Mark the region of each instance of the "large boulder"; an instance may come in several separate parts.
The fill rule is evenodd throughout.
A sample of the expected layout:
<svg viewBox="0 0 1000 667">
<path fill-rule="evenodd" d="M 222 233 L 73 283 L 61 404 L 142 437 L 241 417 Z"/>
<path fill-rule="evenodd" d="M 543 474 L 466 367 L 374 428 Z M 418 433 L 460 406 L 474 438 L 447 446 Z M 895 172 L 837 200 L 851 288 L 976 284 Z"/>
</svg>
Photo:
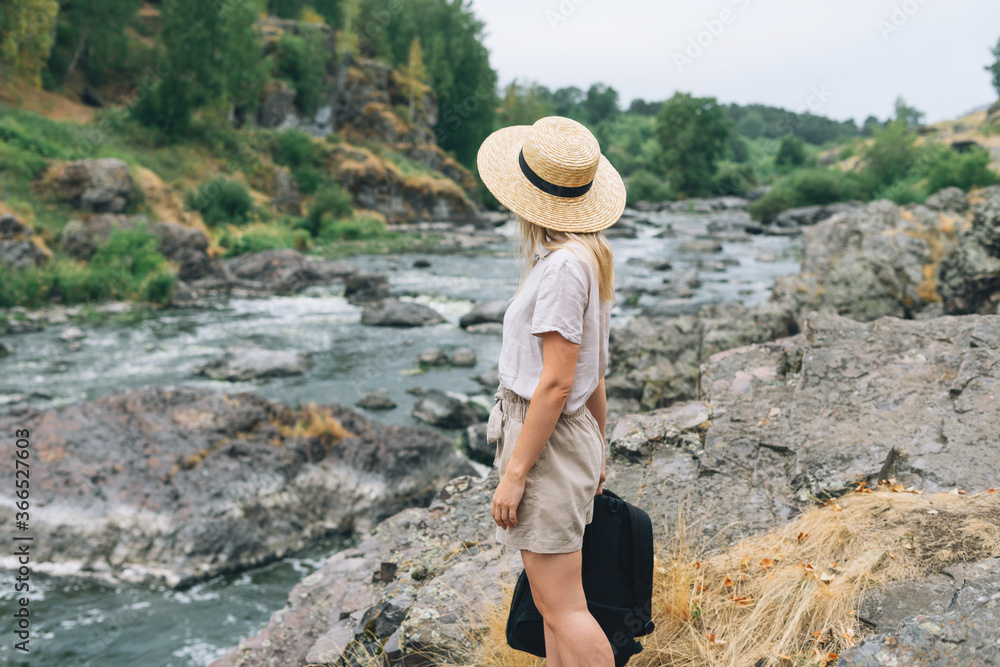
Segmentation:
<svg viewBox="0 0 1000 667">
<path fill-rule="evenodd" d="M 396 298 L 387 298 L 378 301 L 366 304 L 362 312 L 361 323 L 373 326 L 414 327 L 442 323 L 446 321 L 437 311 L 430 307 L 419 303 L 402 301 Z"/>
<path fill-rule="evenodd" d="M 50 166 L 44 177 L 44 181 L 57 198 L 80 210 L 99 213 L 123 213 L 128 207 L 135 197 L 135 186 L 126 163 L 118 158 L 98 158 L 81 160 L 65 163 L 57 163 Z"/>
<path fill-rule="evenodd" d="M 920 205 L 905 210 L 888 200 L 870 202 L 858 213 L 841 213 L 803 230 L 803 256 L 800 274 L 778 278 L 772 291 L 772 299 L 784 303 L 801 318 L 811 310 L 834 312 L 861 321 L 869 321 L 884 316 L 912 318 L 941 301 L 935 279 L 937 264 L 953 247 L 955 230 L 958 224 L 955 218 Z"/>
<path fill-rule="evenodd" d="M 786 210 L 778 214 L 771 223 L 773 227 L 782 228 L 799 228 L 817 224 L 839 213 L 856 213 L 862 208 L 862 203 L 858 201 L 841 202 L 824 205 L 819 205 L 799 207 Z"/>
<path fill-rule="evenodd" d="M 23 409 L 20 414 L 0 417 L 3 432 L 25 429 L 31 433 L 32 454 L 39 462 L 32 475 L 32 568 L 90 576 L 117 582 L 158 582 L 177 587 L 224 572 L 233 572 L 285 556 L 332 531 L 364 530 L 404 508 L 428 502 L 447 480 L 470 471 L 468 462 L 455 453 L 452 442 L 428 427 L 383 426 L 340 404 L 308 406 L 298 411 L 251 393 L 228 394 L 185 387 L 140 387 L 53 410 Z M 0 519 L 3 530 L 12 531 L 13 513 Z M 14 505 L 13 491 L 7 490 L 0 497 L 5 504 Z"/>
<path fill-rule="evenodd" d="M 292 294 L 309 285 L 341 281 L 359 269 L 352 262 L 327 260 L 313 256 L 306 256 L 292 249 L 276 249 L 254 253 L 248 253 L 224 260 L 221 266 L 223 278 L 220 282 L 213 279 L 191 283 L 195 289 L 222 291 L 241 296 L 259 296 Z"/>
<path fill-rule="evenodd" d="M 32 227 L 10 213 L 0 213 L 0 266 L 9 267 L 15 269 L 24 269 L 38 267 L 46 263 L 51 256 L 51 252 L 45 245 L 41 238 L 35 235 Z"/>
</svg>

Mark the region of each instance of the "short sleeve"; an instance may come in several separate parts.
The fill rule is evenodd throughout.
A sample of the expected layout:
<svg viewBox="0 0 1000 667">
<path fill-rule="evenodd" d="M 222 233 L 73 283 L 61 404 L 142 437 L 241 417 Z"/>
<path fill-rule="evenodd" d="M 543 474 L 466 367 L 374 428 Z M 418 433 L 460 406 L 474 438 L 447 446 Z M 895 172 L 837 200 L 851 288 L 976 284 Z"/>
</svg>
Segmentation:
<svg viewBox="0 0 1000 667">
<path fill-rule="evenodd" d="M 537 298 L 535 303 L 530 330 L 530 334 L 539 335 L 549 331 L 557 331 L 567 340 L 573 343 L 581 344 L 585 310 L 589 301 L 588 281 L 581 265 L 569 258 L 560 258 L 546 267 L 545 272 L 540 279 Z"/>
</svg>

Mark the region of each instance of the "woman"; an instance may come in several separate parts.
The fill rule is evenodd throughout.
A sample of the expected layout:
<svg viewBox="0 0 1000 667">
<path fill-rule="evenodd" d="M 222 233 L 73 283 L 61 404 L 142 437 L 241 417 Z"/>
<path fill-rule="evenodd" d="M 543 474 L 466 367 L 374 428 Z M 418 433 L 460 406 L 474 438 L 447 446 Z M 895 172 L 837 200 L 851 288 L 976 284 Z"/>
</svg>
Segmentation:
<svg viewBox="0 0 1000 667">
<path fill-rule="evenodd" d="M 614 300 L 612 250 L 601 232 L 616 222 L 624 211 L 625 191 L 621 177 L 602 154 L 592 133 L 575 120 L 546 116 L 530 126 L 512 126 L 493 133 L 481 146 L 477 159 L 481 178 L 497 199 L 518 216 L 520 245 L 525 276 L 504 317 L 498 388 L 488 427 L 488 442 L 497 441 L 496 463 L 501 476 L 491 507 L 498 542 L 519 549 L 534 599 L 543 617 L 548 665 L 611 667 L 615 662 L 609 641 L 587 607 L 582 586 L 581 553 L 584 528 L 592 520 L 594 496 L 601 493 L 605 477 L 605 436 L 606 400 L 603 376 L 607 367 L 610 312 Z"/>
</svg>

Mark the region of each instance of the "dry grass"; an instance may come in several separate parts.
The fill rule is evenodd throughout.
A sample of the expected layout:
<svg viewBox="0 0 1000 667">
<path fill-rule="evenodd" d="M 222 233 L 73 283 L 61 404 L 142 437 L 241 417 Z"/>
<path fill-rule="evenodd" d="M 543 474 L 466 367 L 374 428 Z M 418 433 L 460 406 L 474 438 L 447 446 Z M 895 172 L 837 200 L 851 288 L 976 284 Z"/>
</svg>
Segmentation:
<svg viewBox="0 0 1000 667">
<path fill-rule="evenodd" d="M 347 430 L 340 421 L 333 417 L 330 408 L 326 406 L 321 406 L 313 402 L 309 402 L 302 408 L 301 416 L 293 425 L 281 424 L 277 425 L 283 437 L 317 437 L 326 449 L 330 449 L 342 438 L 349 435 L 354 435 Z"/>
<path fill-rule="evenodd" d="M 806 512 L 785 527 L 715 553 L 704 553 L 695 541 L 696 529 L 680 517 L 674 530 L 664 528 L 658 541 L 654 577 L 654 620 L 658 629 L 642 641 L 645 649 L 629 662 L 636 667 L 736 667 L 832 664 L 841 650 L 855 643 L 866 633 L 855 612 L 867 590 L 940 569 L 951 563 L 1000 555 L 1000 500 L 995 492 L 974 495 L 909 493 L 898 487 L 882 487 L 873 493 L 865 488 Z M 478 626 L 470 631 L 470 643 L 476 651 L 467 664 L 487 666 L 534 666 L 546 663 L 507 648 L 504 632 L 513 582 L 506 581 L 500 603 L 480 600 L 475 608 L 480 613 Z"/>
</svg>

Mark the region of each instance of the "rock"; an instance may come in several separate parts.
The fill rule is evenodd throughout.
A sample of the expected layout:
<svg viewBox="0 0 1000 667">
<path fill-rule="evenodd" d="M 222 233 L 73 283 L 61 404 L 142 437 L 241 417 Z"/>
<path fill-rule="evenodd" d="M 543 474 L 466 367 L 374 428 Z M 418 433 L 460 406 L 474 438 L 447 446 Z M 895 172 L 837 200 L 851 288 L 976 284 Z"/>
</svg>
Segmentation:
<svg viewBox="0 0 1000 667">
<path fill-rule="evenodd" d="M 91 86 L 87 84 L 81 96 L 81 101 L 86 105 L 97 108 L 101 108 L 105 106 L 105 103 L 101 95 Z"/>
<path fill-rule="evenodd" d="M 722 252 L 723 248 L 720 242 L 712 240 L 693 240 L 681 244 L 678 249 L 682 253 L 705 254 Z"/>
<path fill-rule="evenodd" d="M 858 213 L 841 213 L 803 230 L 803 256 L 800 274 L 778 277 L 772 290 L 772 300 L 781 302 L 796 313 L 799 320 L 811 310 L 834 312 L 861 321 L 870 321 L 883 316 L 910 318 L 940 299 L 933 276 L 934 269 L 948 242 L 947 231 L 954 222 L 920 204 L 905 211 L 886 199 L 869 203 Z"/>
<path fill-rule="evenodd" d="M 487 423 L 480 422 L 466 427 L 465 432 L 465 443 L 466 455 L 472 460 L 485 465 L 492 466 L 496 453 L 496 442 L 491 443 L 487 442 Z"/>
<path fill-rule="evenodd" d="M 861 202 L 847 202 L 840 203 L 792 208 L 779 213 L 772 222 L 772 226 L 780 228 L 797 228 L 814 225 L 839 213 L 857 213 L 861 207 Z"/>
<path fill-rule="evenodd" d="M 367 269 L 360 269 L 346 276 L 344 294 L 350 303 L 357 305 L 382 300 L 390 295 L 388 278 L 383 274 Z"/>
<path fill-rule="evenodd" d="M 357 402 L 356 406 L 371 410 L 386 410 L 396 408 L 398 404 L 389 397 L 387 390 L 382 387 L 367 395 Z"/>
<path fill-rule="evenodd" d="M 413 262 L 412 266 L 415 268 L 428 268 L 432 265 L 431 261 L 426 258 L 416 258 Z"/>
<path fill-rule="evenodd" d="M 98 158 L 81 160 L 65 163 L 57 163 L 49 167 L 43 180 L 57 198 L 80 210 L 99 213 L 123 213 L 135 197 L 135 185 L 125 162 L 116 158 Z"/>
<path fill-rule="evenodd" d="M 963 213 L 967 211 L 969 207 L 969 203 L 964 191 L 957 187 L 952 186 L 941 190 L 928 197 L 925 204 L 928 208 L 939 211 L 952 211 Z"/>
<path fill-rule="evenodd" d="M 463 428 L 478 421 L 477 413 L 464 402 L 438 389 L 427 389 L 413 407 L 413 416 L 429 424 L 443 428 Z"/>
<path fill-rule="evenodd" d="M 477 362 L 477 357 L 475 351 L 467 347 L 463 347 L 453 350 L 449 355 L 449 361 L 452 366 L 459 367 L 474 367 Z"/>
<path fill-rule="evenodd" d="M 280 127 L 293 110 L 296 92 L 290 84 L 280 79 L 271 79 L 265 83 L 260 94 L 260 102 L 257 113 L 257 124 L 263 128 L 271 129 Z"/>
<path fill-rule="evenodd" d="M 73 326 L 69 326 L 58 335 L 58 338 L 66 343 L 78 341 L 84 338 L 85 336 L 84 332 L 79 327 Z"/>
<path fill-rule="evenodd" d="M 204 232 L 198 229 L 184 226 L 174 222 L 157 222 L 150 226 L 149 231 L 157 238 L 159 251 L 170 261 L 178 264 L 178 280 L 193 281 L 218 274 L 218 268 L 212 261 L 207 252 L 209 241 Z"/>
<path fill-rule="evenodd" d="M 471 472 L 468 462 L 454 452 L 451 442 L 431 428 L 381 425 L 340 404 L 320 405 L 297 410 L 251 393 L 229 394 L 180 386 L 140 387 L 52 410 L 39 411 L 29 407 L 16 416 L 0 416 L 0 430 L 29 429 L 36 454 L 46 462 L 32 474 L 32 569 L 100 578 L 115 583 L 160 583 L 178 587 L 223 573 L 236 572 L 295 552 L 331 531 L 364 530 L 403 509 L 428 502 L 447 480 Z M 12 530 L 13 515 L 0 519 L 4 530 Z M 3 492 L 3 503 L 13 503 L 13 496 Z"/>
<path fill-rule="evenodd" d="M 418 365 L 425 366 L 443 366 L 448 364 L 448 359 L 442 349 L 436 348 L 429 348 L 424 350 L 417 356 L 415 360 Z"/>
<path fill-rule="evenodd" d="M 0 341 L 0 358 L 6 357 L 13 353 L 14 349 L 11 345 L 3 341 Z"/>
<path fill-rule="evenodd" d="M 859 645 L 843 651 L 837 663 L 850 667 L 911 665 L 915 667 L 945 665 L 983 666 L 1000 664 L 1000 647 L 996 630 L 1000 625 L 1000 559 L 994 558 L 976 563 L 961 564 L 945 569 L 950 577 L 938 576 L 931 595 L 905 595 L 907 607 L 899 613 L 906 617 L 896 626 L 864 639 Z M 893 586 L 894 592 L 899 593 L 901 586 Z M 893 592 L 885 597 L 893 598 Z"/>
<path fill-rule="evenodd" d="M 698 400 L 652 411 L 647 413 L 628 415 L 619 420 L 612 433 L 610 441 L 611 452 L 615 455 L 636 460 L 644 459 L 652 453 L 652 449 L 663 444 L 678 445 L 682 434 L 689 433 L 702 426 L 707 426 L 711 413 L 710 407 Z M 699 440 L 696 434 L 692 442 L 699 445 Z"/>
<path fill-rule="evenodd" d="M 505 313 L 511 299 L 501 299 L 482 303 L 478 305 L 460 318 L 459 323 L 461 327 L 467 329 L 471 326 L 483 323 L 497 323 L 502 324 Z"/>
<path fill-rule="evenodd" d="M 0 265 L 18 270 L 43 266 L 49 259 L 51 253 L 39 236 L 34 235 L 33 228 L 10 213 L 0 213 Z"/>
<path fill-rule="evenodd" d="M 271 194 L 271 204 L 277 211 L 297 216 L 302 214 L 300 191 L 297 184 L 288 168 L 283 166 L 277 166 L 274 171 L 273 186 Z"/>
<path fill-rule="evenodd" d="M 697 383 L 699 365 L 715 352 L 757 342 L 763 342 L 798 333 L 798 327 L 791 313 L 777 304 L 765 304 L 749 309 L 739 304 L 718 304 L 699 308 L 697 313 L 661 318 L 640 315 L 611 331 L 609 345 L 610 373 L 606 380 L 606 390 L 609 398 L 632 400 L 632 409 L 651 410 L 698 398 Z"/>
<path fill-rule="evenodd" d="M 213 379 L 233 382 L 275 377 L 303 374 L 311 368 L 314 362 L 311 355 L 307 352 L 284 350 L 268 350 L 249 340 L 242 340 L 226 349 L 223 357 L 195 369 L 195 374 L 208 376 Z"/>
<path fill-rule="evenodd" d="M 437 311 L 428 306 L 412 302 L 405 302 L 395 298 L 388 298 L 366 305 L 363 310 L 361 320 L 362 324 L 377 326 L 411 327 L 442 323 L 446 321 Z"/>
<path fill-rule="evenodd" d="M 331 149 L 331 161 L 332 175 L 352 193 L 355 207 L 376 211 L 384 216 L 390 225 L 409 224 L 425 221 L 445 221 L 451 223 L 477 223 L 479 211 L 463 189 L 452 180 L 413 173 L 404 173 L 392 163 L 364 148 L 356 146 L 337 145 Z"/>
<path fill-rule="evenodd" d="M 325 260 L 317 257 L 303 255 L 293 249 L 277 249 L 253 253 L 248 253 L 224 260 L 221 265 L 221 277 L 211 277 L 191 282 L 192 288 L 198 291 L 217 291 L 243 296 L 263 296 L 292 294 L 310 285 L 325 284 L 342 280 L 359 269 L 351 262 Z"/>
<path fill-rule="evenodd" d="M 983 190 L 983 198 L 972 205 L 972 224 L 958 232 L 957 247 L 954 253 L 945 257 L 940 264 L 938 285 L 945 313 L 960 314 L 972 313 L 989 314 L 1000 313 L 1000 185 Z"/>
</svg>

